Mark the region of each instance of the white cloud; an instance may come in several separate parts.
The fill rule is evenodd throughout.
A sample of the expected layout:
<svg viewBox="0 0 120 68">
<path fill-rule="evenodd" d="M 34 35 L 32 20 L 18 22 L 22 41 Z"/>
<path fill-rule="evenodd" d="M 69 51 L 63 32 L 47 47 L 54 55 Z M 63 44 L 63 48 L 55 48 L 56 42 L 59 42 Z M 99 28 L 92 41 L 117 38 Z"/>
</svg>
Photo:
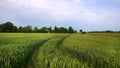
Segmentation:
<svg viewBox="0 0 120 68">
<path fill-rule="evenodd" d="M 114 2 L 119 3 L 120 3 L 120 0 L 114 0 Z"/>
<path fill-rule="evenodd" d="M 43 19 L 43 18 L 48 19 L 52 19 L 58 21 L 62 21 L 66 20 L 67 21 L 84 22 L 96 24 L 96 23 L 99 24 L 104 24 L 104 22 L 107 22 L 107 24 L 109 23 L 113 23 L 115 20 L 118 24 L 119 19 L 117 18 L 120 17 L 119 10 L 120 9 L 115 9 L 111 8 L 113 9 L 100 8 L 96 7 L 96 5 L 95 6 L 95 7 L 88 5 L 85 4 L 87 3 L 96 4 L 100 2 L 104 0 L 4 0 L 0 2 L 0 6 L 3 6 L 1 7 L 0 7 L 1 9 L 3 7 L 4 8 L 12 10 L 16 10 L 13 12 L 18 12 L 21 13 L 22 16 L 28 18 L 26 17 L 31 17 L 31 19 L 34 17 L 38 16 Z M 1 16 L 3 17 L 6 16 L 7 18 L 8 15 L 9 17 L 11 16 L 16 16 L 17 18 L 17 13 L 14 15 L 12 13 L 10 14 L 8 13 L 6 11 L 6 13 L 3 12 L 3 15 L 1 12 Z M 116 1 L 116 2 L 120 2 L 120 0 L 115 0 L 113 1 L 115 2 Z M 44 16 L 45 17 L 40 17 L 40 16 Z M 108 0 L 106 1 L 110 2 Z M 114 0 L 110 0 L 111 1 L 112 1 Z M 6 14 L 7 13 L 7 15 L 7 16 L 5 14 Z M 12 17 L 14 18 L 16 17 Z"/>
</svg>

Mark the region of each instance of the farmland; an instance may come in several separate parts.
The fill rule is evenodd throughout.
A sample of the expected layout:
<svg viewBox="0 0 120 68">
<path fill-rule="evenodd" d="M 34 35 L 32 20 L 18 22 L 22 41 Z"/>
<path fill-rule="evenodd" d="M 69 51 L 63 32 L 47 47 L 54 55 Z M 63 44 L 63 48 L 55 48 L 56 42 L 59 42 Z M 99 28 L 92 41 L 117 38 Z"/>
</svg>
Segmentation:
<svg viewBox="0 0 120 68">
<path fill-rule="evenodd" d="M 49 33 L 51 34 L 39 33 L 0 33 L 0 68 L 120 68 L 120 34 L 118 33 L 113 33 L 115 34 L 109 33 L 97 34 L 92 33 L 84 34 L 55 34 Z"/>
</svg>

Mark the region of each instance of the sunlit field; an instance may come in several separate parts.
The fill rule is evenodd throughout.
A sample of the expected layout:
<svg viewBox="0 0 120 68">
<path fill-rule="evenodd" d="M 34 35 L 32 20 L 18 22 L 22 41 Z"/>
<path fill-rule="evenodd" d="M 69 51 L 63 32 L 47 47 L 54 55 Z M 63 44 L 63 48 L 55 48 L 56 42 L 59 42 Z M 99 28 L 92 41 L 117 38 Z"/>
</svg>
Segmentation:
<svg viewBox="0 0 120 68">
<path fill-rule="evenodd" d="M 71 35 L 69 38 L 65 39 L 62 46 L 61 47 L 66 51 L 67 51 L 68 54 L 71 54 L 72 57 L 76 58 L 81 62 L 84 64 L 88 64 L 84 66 L 87 66 L 91 68 L 119 68 L 120 66 L 120 60 L 119 62 L 120 58 L 120 37 L 117 37 L 116 34 L 107 34 L 103 33 L 105 34 L 90 34 L 92 35 L 88 34 L 84 35 L 76 34 Z M 120 36 L 119 33 L 118 35 Z"/>
<path fill-rule="evenodd" d="M 99 33 L 77 34 L 66 34 L 44 33 L 0 33 L 0 68 L 120 68 L 120 34 L 118 33 Z"/>
<path fill-rule="evenodd" d="M 120 33 L 87 33 L 89 34 L 102 36 L 109 36 L 116 37 L 120 37 Z"/>
</svg>

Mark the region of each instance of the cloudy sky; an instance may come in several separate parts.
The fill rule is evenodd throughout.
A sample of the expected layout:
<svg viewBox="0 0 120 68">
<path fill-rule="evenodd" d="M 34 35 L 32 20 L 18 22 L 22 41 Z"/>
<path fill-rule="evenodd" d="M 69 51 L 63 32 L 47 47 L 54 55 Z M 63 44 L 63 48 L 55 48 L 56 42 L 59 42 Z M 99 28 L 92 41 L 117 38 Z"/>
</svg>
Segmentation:
<svg viewBox="0 0 120 68">
<path fill-rule="evenodd" d="M 58 26 L 58 27 L 62 26 L 66 27 L 71 26 L 75 29 L 77 30 L 82 29 L 86 31 L 101 30 L 120 30 L 120 0 L 0 0 L 0 24 L 5 22 L 10 21 L 16 25 L 19 26 L 25 26 L 30 25 L 40 27 L 45 26 L 49 27 L 50 26 Z"/>
</svg>

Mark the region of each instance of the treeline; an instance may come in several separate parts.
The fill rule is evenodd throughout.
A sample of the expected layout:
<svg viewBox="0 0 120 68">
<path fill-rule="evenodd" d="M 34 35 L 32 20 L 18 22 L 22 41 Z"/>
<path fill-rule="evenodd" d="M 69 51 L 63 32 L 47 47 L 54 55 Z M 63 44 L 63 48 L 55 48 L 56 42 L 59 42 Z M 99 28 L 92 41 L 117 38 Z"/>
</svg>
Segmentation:
<svg viewBox="0 0 120 68">
<path fill-rule="evenodd" d="M 90 31 L 87 33 L 120 33 L 120 31 L 117 31 L 108 30 L 104 31 Z"/>
<path fill-rule="evenodd" d="M 11 33 L 13 32 L 18 33 L 75 33 L 78 31 L 74 30 L 70 25 L 69 28 L 61 27 L 59 27 L 55 26 L 53 30 L 52 27 L 42 27 L 40 28 L 36 27 L 32 28 L 32 26 L 28 26 L 24 27 L 20 26 L 20 27 L 15 26 L 14 24 L 10 22 L 5 22 L 7 23 L 0 24 L 0 32 L 4 32 L 8 33 L 6 32 Z"/>
</svg>

